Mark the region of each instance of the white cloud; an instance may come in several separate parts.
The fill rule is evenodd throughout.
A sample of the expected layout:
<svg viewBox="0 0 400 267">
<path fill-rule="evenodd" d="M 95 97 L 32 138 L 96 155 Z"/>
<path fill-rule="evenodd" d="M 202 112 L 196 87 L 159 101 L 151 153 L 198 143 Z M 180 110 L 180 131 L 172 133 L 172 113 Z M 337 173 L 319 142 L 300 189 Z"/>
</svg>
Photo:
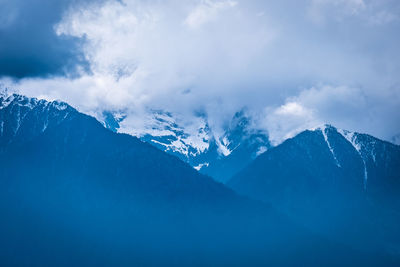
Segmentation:
<svg viewBox="0 0 400 267">
<path fill-rule="evenodd" d="M 185 19 L 184 24 L 192 28 L 197 28 L 204 24 L 217 18 L 219 12 L 225 9 L 233 7 L 237 5 L 237 2 L 228 0 L 229 1 L 220 1 L 204 0 L 194 8 Z"/>
<path fill-rule="evenodd" d="M 338 22 L 346 22 L 346 18 L 356 18 L 363 22 L 369 23 L 373 25 L 382 25 L 396 21 L 399 17 L 398 14 L 399 10 L 398 1 L 396 4 L 396 0 L 318 0 L 311 0 L 308 10 L 309 17 L 314 23 L 322 25 L 326 24 L 330 20 L 334 20 Z"/>
<path fill-rule="evenodd" d="M 267 108 L 265 111 L 265 119 L 263 123 L 270 133 L 273 142 L 278 143 L 306 129 L 313 128 L 326 123 L 331 124 L 337 127 L 354 131 L 366 132 L 390 141 L 392 136 L 386 133 L 395 133 L 400 123 L 400 117 L 392 115 L 397 113 L 400 101 L 400 88 L 392 88 L 388 90 L 375 91 L 363 90 L 357 87 L 337 86 L 332 86 L 324 85 L 303 90 L 296 96 L 291 97 L 285 101 L 286 103 L 274 109 Z"/>
<path fill-rule="evenodd" d="M 265 116 L 263 121 L 261 122 L 266 129 L 268 130 L 269 136 L 273 144 L 276 145 L 280 143 L 286 139 L 292 137 L 296 134 L 308 128 L 315 126 L 316 122 L 314 111 L 302 105 L 303 104 L 293 101 L 288 101 L 288 102 L 280 106 L 275 109 L 267 108 L 264 111 Z"/>
<path fill-rule="evenodd" d="M 348 129 L 373 133 L 380 137 L 386 138 L 400 132 L 400 123 L 394 115 L 400 104 L 399 91 L 400 56 L 398 49 L 400 42 L 397 32 L 399 22 L 395 19 L 388 19 L 400 6 L 391 0 L 375 1 L 308 0 L 269 2 L 253 0 L 188 1 L 168 0 L 164 1 L 110 0 L 97 4 L 92 4 L 83 9 L 71 9 L 56 27 L 57 34 L 84 38 L 83 50 L 93 73 L 82 73 L 81 77 L 74 79 L 55 77 L 35 79 L 23 79 L 16 82 L 6 81 L 27 95 L 43 97 L 50 99 L 58 98 L 67 101 L 82 111 L 92 114 L 99 114 L 103 109 L 122 110 L 130 116 L 128 127 L 142 127 L 138 121 L 148 109 L 164 109 L 179 115 L 189 122 L 196 112 L 208 113 L 214 132 L 219 133 L 222 124 L 245 105 L 259 117 L 259 126 L 268 130 L 276 143 L 302 129 L 326 122 Z M 324 24 L 316 24 L 309 19 L 310 6 L 314 6 L 324 20 Z M 375 17 L 376 23 L 366 23 Z"/>
<path fill-rule="evenodd" d="M 366 8 L 366 4 L 364 0 L 312 0 L 312 4 L 316 6 L 324 6 L 337 7 L 341 9 L 345 12 L 352 14 L 356 14 L 365 9 Z"/>
<path fill-rule="evenodd" d="M 311 0 L 311 3 L 309 7 L 308 14 L 313 21 L 318 24 L 324 24 L 331 16 L 336 19 L 342 19 L 343 16 L 354 16 L 359 14 L 366 9 L 366 3 L 362 0 Z"/>
<path fill-rule="evenodd" d="M 394 22 L 399 20 L 399 16 L 398 14 L 394 14 L 389 11 L 385 10 L 382 10 L 371 16 L 369 20 L 370 22 L 371 23 L 377 25 L 383 25 L 385 24 Z"/>
</svg>

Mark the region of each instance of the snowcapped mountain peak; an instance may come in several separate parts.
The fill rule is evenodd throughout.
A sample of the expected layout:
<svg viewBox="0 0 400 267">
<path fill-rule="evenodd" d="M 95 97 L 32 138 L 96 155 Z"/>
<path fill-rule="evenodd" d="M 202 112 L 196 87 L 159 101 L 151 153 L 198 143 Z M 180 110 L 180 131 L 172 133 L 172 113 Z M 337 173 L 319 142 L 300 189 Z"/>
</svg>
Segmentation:
<svg viewBox="0 0 400 267">
<path fill-rule="evenodd" d="M 104 125 L 111 130 L 136 136 L 142 140 L 149 143 L 166 152 L 176 156 L 188 163 L 194 168 L 204 173 L 214 177 L 225 177 L 218 180 L 226 180 L 228 177 L 222 169 L 231 168 L 235 170 L 239 170 L 243 164 L 246 164 L 257 156 L 271 147 L 267 134 L 261 131 L 253 129 L 251 122 L 251 117 L 243 110 L 236 113 L 228 123 L 221 130 L 215 131 L 210 126 L 207 115 L 202 113 L 194 114 L 189 121 L 176 114 L 167 111 L 157 110 L 149 110 L 136 121 L 133 116 L 128 116 L 124 114 L 120 117 L 121 112 L 109 112 L 103 113 L 102 120 Z M 224 162 L 227 158 L 234 158 L 236 166 L 232 166 Z M 229 171 L 229 175 L 234 174 Z"/>
<path fill-rule="evenodd" d="M 166 111 L 149 109 L 143 114 L 128 114 L 123 111 L 111 111 L 103 112 L 99 119 L 106 128 L 116 132 L 130 134 L 154 145 L 162 150 L 173 154 L 180 155 L 183 160 L 188 161 L 188 159 L 202 153 L 209 148 L 209 143 L 212 135 L 205 116 L 197 116 L 189 121 L 184 120 L 179 116 Z"/>
<path fill-rule="evenodd" d="M 10 89 L 11 88 L 6 87 L 2 84 L 0 82 L 0 98 L 5 99 L 14 94 L 15 94 L 14 90 Z"/>
<path fill-rule="evenodd" d="M 350 131 L 343 129 L 339 129 L 329 124 L 317 127 L 310 130 L 313 131 L 320 132 L 322 135 L 327 147 L 328 148 L 337 167 L 342 168 L 341 163 L 345 161 L 340 154 L 343 153 L 343 142 L 348 144 L 353 150 L 355 155 L 357 155 L 358 159 L 362 166 L 363 172 L 363 180 L 364 190 L 367 190 L 367 186 L 369 179 L 370 173 L 375 171 L 376 168 L 384 168 L 384 164 L 388 161 L 387 154 L 391 153 L 388 151 L 396 150 L 396 145 L 376 138 L 370 135 Z"/>
<path fill-rule="evenodd" d="M 345 138 L 354 148 L 358 153 L 362 153 L 361 152 L 367 145 L 372 146 L 377 143 L 378 139 L 366 134 L 356 133 L 358 132 L 353 132 L 348 130 L 342 129 L 337 128 L 329 124 L 325 124 L 310 130 L 314 131 L 318 131 L 321 132 L 327 145 L 330 147 L 329 138 L 329 132 L 334 132 L 339 134 Z"/>
<path fill-rule="evenodd" d="M 35 98 L 30 98 L 20 95 L 16 94 L 12 94 L 10 95 L 6 95 L 0 96 L 0 109 L 6 108 L 10 105 L 16 105 L 23 106 L 27 107 L 31 109 L 32 108 L 37 104 L 38 100 Z"/>
<path fill-rule="evenodd" d="M 31 110 L 39 106 L 44 107 L 53 108 L 61 111 L 69 108 L 73 109 L 67 103 L 57 100 L 49 102 L 49 101 L 44 100 L 40 100 L 36 98 L 32 98 L 17 94 L 14 93 L 9 95 L 6 94 L 0 95 L 0 109 L 2 109 L 6 108 L 11 105 L 18 105 L 16 106 L 27 108 Z"/>
<path fill-rule="evenodd" d="M 184 155 L 188 161 L 190 157 L 195 157 L 208 149 L 210 144 L 209 143 L 212 138 L 212 135 L 206 119 L 202 117 L 197 117 L 188 123 L 168 112 L 157 111 L 150 114 L 150 118 L 147 122 L 146 127 L 140 137 L 145 140 L 155 143 L 165 147 L 165 151 Z"/>
<path fill-rule="evenodd" d="M 400 146 L 378 139 L 370 135 L 338 129 L 330 125 L 324 125 L 300 133 L 261 155 L 231 179 L 228 183 L 232 188 L 246 195 L 270 202 L 278 199 L 277 203 L 291 206 L 290 202 L 285 202 L 283 193 L 295 195 L 300 192 L 302 197 L 292 202 L 305 200 L 310 204 L 309 197 L 322 188 L 328 192 L 336 191 L 340 194 L 347 194 L 350 187 L 352 189 L 350 195 L 374 196 L 380 190 L 399 196 L 396 188 L 399 183 Z M 310 191 L 304 192 L 305 187 Z"/>
<path fill-rule="evenodd" d="M 4 145 L 20 139 L 29 139 L 45 131 L 50 126 L 56 125 L 62 122 L 72 112 L 76 110 L 64 102 L 56 101 L 51 102 L 44 100 L 40 100 L 16 94 L 4 95 L 0 97 L 0 144 Z"/>
<path fill-rule="evenodd" d="M 323 131 L 323 132 L 331 130 L 337 130 L 337 128 L 330 124 L 323 124 L 319 125 L 315 127 L 309 129 L 309 130 L 314 131 Z"/>
</svg>

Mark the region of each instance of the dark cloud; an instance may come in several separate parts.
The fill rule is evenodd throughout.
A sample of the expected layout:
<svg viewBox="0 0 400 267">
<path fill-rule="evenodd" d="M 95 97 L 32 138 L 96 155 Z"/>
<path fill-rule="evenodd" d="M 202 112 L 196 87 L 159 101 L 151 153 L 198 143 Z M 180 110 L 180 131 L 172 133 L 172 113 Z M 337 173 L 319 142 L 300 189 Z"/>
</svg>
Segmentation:
<svg viewBox="0 0 400 267">
<path fill-rule="evenodd" d="M 83 40 L 75 37 L 57 36 L 54 30 L 54 25 L 60 21 L 64 12 L 72 5 L 79 5 L 88 2 L 88 0 L 79 1 L 73 0 L 0 0 L 0 76 L 11 76 L 15 78 L 60 75 L 75 75 L 78 65 L 87 70 L 88 66 L 80 49 L 81 44 Z"/>
</svg>

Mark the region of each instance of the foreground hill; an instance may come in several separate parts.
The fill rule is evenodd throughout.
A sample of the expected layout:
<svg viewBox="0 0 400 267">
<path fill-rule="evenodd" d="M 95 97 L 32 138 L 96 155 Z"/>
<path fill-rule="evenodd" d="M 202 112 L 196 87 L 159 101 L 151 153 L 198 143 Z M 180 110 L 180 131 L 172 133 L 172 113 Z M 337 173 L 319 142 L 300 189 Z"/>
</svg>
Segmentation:
<svg viewBox="0 0 400 267">
<path fill-rule="evenodd" d="M 394 263 L 393 259 L 379 254 L 367 258 L 355 250 L 329 242 L 312 234 L 269 207 L 238 196 L 229 189 L 207 177 L 202 176 L 187 164 L 129 135 L 117 134 L 106 129 L 95 119 L 80 113 L 65 103 L 59 102 L 48 102 L 16 95 L 0 98 L 0 193 L 0 260 L 1 265 L 67 265 L 143 265 L 166 264 L 171 265 L 240 264 L 295 264 L 318 265 L 330 263 Z"/>
<path fill-rule="evenodd" d="M 293 219 L 326 236 L 367 251 L 385 251 L 399 258 L 400 252 L 400 230 L 398 226 L 400 222 L 400 147 L 365 134 L 353 133 L 327 125 L 316 129 L 303 132 L 262 154 L 256 160 L 228 182 L 229 186 L 241 194 L 263 201 L 284 212 Z"/>
</svg>

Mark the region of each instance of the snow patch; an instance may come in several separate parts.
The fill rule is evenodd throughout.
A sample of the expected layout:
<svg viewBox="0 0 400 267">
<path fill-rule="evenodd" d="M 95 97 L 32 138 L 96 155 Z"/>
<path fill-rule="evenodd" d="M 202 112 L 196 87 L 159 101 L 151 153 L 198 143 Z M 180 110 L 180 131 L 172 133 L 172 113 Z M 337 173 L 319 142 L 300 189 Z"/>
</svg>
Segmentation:
<svg viewBox="0 0 400 267">
<path fill-rule="evenodd" d="M 365 160 L 363 160 L 364 168 L 364 181 L 363 186 L 364 184 L 364 188 L 365 192 L 367 190 L 368 174 L 366 165 Z"/>
<path fill-rule="evenodd" d="M 64 102 L 57 101 L 53 101 L 52 103 L 51 101 L 51 105 L 55 108 L 60 111 L 66 110 L 68 108 L 68 104 L 67 104 Z"/>
<path fill-rule="evenodd" d="M 325 142 L 326 142 L 329 149 L 335 162 L 338 167 L 342 167 L 341 166 L 338 160 L 330 143 L 327 135 L 327 126 L 325 125 L 322 127 L 318 129 L 322 132 Z"/>
<path fill-rule="evenodd" d="M 221 138 L 223 139 L 218 139 L 217 137 L 216 142 L 218 147 L 218 151 L 225 156 L 229 156 L 230 155 L 232 151 L 228 148 L 229 144 L 229 142 L 226 137 Z"/>
<path fill-rule="evenodd" d="M 260 146 L 256 153 L 256 156 L 258 156 L 262 154 L 268 150 L 269 149 L 265 146 L 261 146 L 261 148 Z"/>
<path fill-rule="evenodd" d="M 8 107 L 14 100 L 14 95 L 11 95 L 6 98 L 4 98 L 4 99 L 0 104 L 0 109 L 2 109 Z"/>
<path fill-rule="evenodd" d="M 348 140 L 360 155 L 361 157 L 361 145 L 357 142 L 357 138 L 356 133 L 352 132 L 346 130 L 338 129 L 338 131 L 342 136 Z"/>
<path fill-rule="evenodd" d="M 364 169 L 364 181 L 363 179 L 364 190 L 368 189 L 367 188 L 368 174 L 366 163 L 366 161 L 361 152 L 361 144 L 358 142 L 356 133 L 345 130 L 341 130 L 341 129 L 337 131 L 349 141 L 358 153 L 362 160 Z"/>
<path fill-rule="evenodd" d="M 200 171 L 204 166 L 208 167 L 209 165 L 209 163 L 204 163 L 200 164 L 197 166 L 192 167 L 198 171 Z"/>
</svg>

